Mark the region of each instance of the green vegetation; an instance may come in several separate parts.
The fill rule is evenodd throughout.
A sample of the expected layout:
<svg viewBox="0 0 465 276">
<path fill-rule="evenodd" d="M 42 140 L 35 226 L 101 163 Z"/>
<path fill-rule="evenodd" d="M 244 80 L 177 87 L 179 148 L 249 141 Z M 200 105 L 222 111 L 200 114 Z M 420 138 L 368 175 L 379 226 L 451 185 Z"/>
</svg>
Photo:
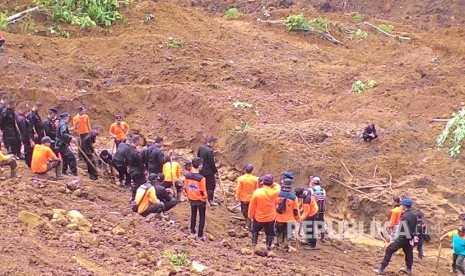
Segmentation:
<svg viewBox="0 0 465 276">
<path fill-rule="evenodd" d="M 183 46 L 183 42 L 180 40 L 173 37 L 169 37 L 167 42 L 167 46 L 169 49 L 182 47 Z"/>
<path fill-rule="evenodd" d="M 52 20 L 54 21 L 63 22 L 76 25 L 83 27 L 97 26 L 103 26 L 107 27 L 113 24 L 114 22 L 123 18 L 123 16 L 119 13 L 120 3 L 129 4 L 128 0 L 123 1 L 113 0 L 35 0 L 36 4 L 45 6 L 52 15 Z"/>
<path fill-rule="evenodd" d="M 291 15 L 287 17 L 284 21 L 285 28 L 289 31 L 296 31 L 301 30 L 308 31 L 310 30 L 310 26 L 309 22 L 306 17 L 302 14 L 298 14 L 300 15 Z"/>
<path fill-rule="evenodd" d="M 248 109 L 253 108 L 253 105 L 247 102 L 242 102 L 238 101 L 233 103 L 233 108 L 236 109 L 240 109 L 238 108 L 244 109 Z"/>
<path fill-rule="evenodd" d="M 8 28 L 8 17 L 7 12 L 3 12 L 5 13 L 0 13 L 0 30 L 7 30 Z"/>
<path fill-rule="evenodd" d="M 378 26 L 378 28 L 387 33 L 392 34 L 394 31 L 395 27 L 392 25 L 388 25 L 382 24 Z"/>
<path fill-rule="evenodd" d="M 455 157 L 459 155 L 461 151 L 462 146 L 461 144 L 465 137 L 465 108 L 463 108 L 457 113 L 452 113 L 452 119 L 449 120 L 444 129 L 442 133 L 438 136 L 436 141 L 437 147 L 441 147 L 446 144 L 450 145 L 448 151 L 451 157 Z"/>
<path fill-rule="evenodd" d="M 144 18 L 144 23 L 148 24 L 149 23 L 154 21 L 155 20 L 155 16 L 152 14 L 147 14 L 145 20 Z"/>
<path fill-rule="evenodd" d="M 51 34 L 56 36 L 60 36 L 66 38 L 70 38 L 71 36 L 72 35 L 68 32 L 63 30 L 58 26 L 52 26 L 48 28 L 48 29 L 50 33 Z"/>
<path fill-rule="evenodd" d="M 357 24 L 357 23 L 361 23 L 363 21 L 363 17 L 362 14 L 361 14 L 357 12 L 353 17 L 353 22 Z"/>
<path fill-rule="evenodd" d="M 185 252 L 175 253 L 173 251 L 169 250 L 165 250 L 164 253 L 164 258 L 167 260 L 171 267 L 177 271 L 182 267 L 188 265 L 190 262 L 186 253 Z"/>
<path fill-rule="evenodd" d="M 315 18 L 309 21 L 309 24 L 311 28 L 315 31 L 319 32 L 323 32 L 332 27 L 332 23 L 325 18 L 324 18 L 318 17 L 320 18 Z"/>
<path fill-rule="evenodd" d="M 240 18 L 242 15 L 242 13 L 236 8 L 229 8 L 225 13 L 224 17 L 229 20 L 232 20 Z"/>
<path fill-rule="evenodd" d="M 25 19 L 19 22 L 19 28 L 21 31 L 22 32 L 28 32 L 35 31 L 36 29 L 36 23 L 34 19 L 30 17 L 26 17 Z"/>
<path fill-rule="evenodd" d="M 353 39 L 353 37 L 359 37 L 363 39 L 366 39 L 368 37 L 368 33 L 367 32 L 360 29 L 355 30 L 357 31 L 352 31 L 351 34 L 350 38 Z"/>
<path fill-rule="evenodd" d="M 375 80 L 370 80 L 366 83 L 363 82 L 359 80 L 355 82 L 354 82 L 352 86 L 353 93 L 354 92 L 359 94 L 366 90 L 370 88 L 376 87 L 378 84 L 379 83 Z"/>
</svg>

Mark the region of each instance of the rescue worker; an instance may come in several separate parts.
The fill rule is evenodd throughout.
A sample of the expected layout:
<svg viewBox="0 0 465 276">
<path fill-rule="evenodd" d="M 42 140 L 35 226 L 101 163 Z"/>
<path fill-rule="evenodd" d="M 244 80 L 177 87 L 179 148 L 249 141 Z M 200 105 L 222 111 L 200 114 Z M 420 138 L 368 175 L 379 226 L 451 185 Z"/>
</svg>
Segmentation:
<svg viewBox="0 0 465 276">
<path fill-rule="evenodd" d="M 276 216 L 276 203 L 281 187 L 281 186 L 273 181 L 273 177 L 270 173 L 263 177 L 263 187 L 256 189 L 252 196 L 249 204 L 248 217 L 253 221 L 252 228 L 252 244 L 257 246 L 259 233 L 263 228 L 266 236 L 266 245 L 268 250 L 271 250 L 274 236 L 274 227 Z"/>
<path fill-rule="evenodd" d="M 2 94 L 2 96 L 0 98 L 0 113 L 2 112 L 4 108 L 6 108 L 10 99 L 10 96 L 9 95 L 5 93 L 6 94 Z"/>
<path fill-rule="evenodd" d="M 83 147 L 81 145 L 82 141 L 86 135 L 90 132 L 91 128 L 89 116 L 85 113 L 86 109 L 82 106 L 78 106 L 78 114 L 74 116 L 72 121 L 73 123 L 73 128 L 74 132 L 79 136 L 78 142 L 79 140 L 78 147 Z M 80 151 L 78 155 L 81 159 L 84 158 L 81 153 Z"/>
<path fill-rule="evenodd" d="M 214 153 L 212 149 L 217 140 L 215 137 L 211 136 L 206 139 L 206 143 L 199 148 L 197 155 L 198 157 L 202 158 L 203 162 L 203 167 L 200 172 L 206 179 L 207 190 L 208 196 L 208 200 L 211 206 L 216 206 L 219 204 L 214 201 L 214 193 L 216 186 L 216 181 L 215 176 L 218 172 L 217 166 L 216 168 Z"/>
<path fill-rule="evenodd" d="M 172 192 L 168 192 L 171 190 L 166 188 L 165 189 L 164 181 L 166 180 L 164 175 L 163 173 L 155 174 L 151 173 L 149 176 L 149 180 L 155 188 L 157 197 L 160 200 L 164 203 L 164 207 L 163 212 L 166 212 L 175 207 L 179 202 L 176 198 L 172 197 Z"/>
<path fill-rule="evenodd" d="M 252 164 L 247 164 L 245 167 L 245 174 L 241 176 L 237 179 L 236 200 L 240 202 L 241 210 L 246 222 L 246 229 L 251 229 L 252 223 L 248 216 L 248 212 L 250 200 L 254 192 L 258 187 L 258 177 L 252 174 L 254 168 Z"/>
<path fill-rule="evenodd" d="M 190 161 L 185 161 L 184 164 L 184 169 L 186 173 L 191 171 L 192 169 L 192 162 Z"/>
<path fill-rule="evenodd" d="M 10 154 L 4 154 L 4 153 L 0 151 L 0 167 L 7 166 L 11 167 L 10 168 L 10 177 L 13 178 L 17 177 L 17 163 L 15 158 Z"/>
<path fill-rule="evenodd" d="M 63 165 L 62 172 L 65 176 L 69 167 L 72 175 L 77 176 L 76 158 L 70 148 L 70 143 L 75 141 L 73 137 L 69 131 L 68 126 L 70 119 L 70 114 L 67 112 L 65 112 L 60 115 L 60 122 L 57 128 L 56 138 L 55 145 L 56 148 L 59 152 L 63 161 Z"/>
<path fill-rule="evenodd" d="M 200 175 L 200 170 L 202 170 L 203 164 L 203 158 L 195 157 L 192 162 L 192 171 L 185 175 L 184 186 L 185 192 L 189 202 L 191 210 L 190 225 L 190 231 L 192 235 L 197 235 L 197 238 L 204 241 L 204 230 L 206 218 L 206 202 L 207 198 L 206 181 L 205 177 L 201 173 Z M 197 213 L 199 216 L 198 232 L 196 229 Z"/>
<path fill-rule="evenodd" d="M 462 220 L 462 225 L 453 230 L 446 233 L 440 237 L 440 241 L 441 241 L 446 237 L 452 238 L 455 234 L 458 234 L 459 229 L 464 229 L 465 227 L 465 214 L 463 214 L 460 216 L 461 222 Z M 457 262 L 458 254 L 454 251 L 452 257 L 452 273 L 457 273 Z M 454 250 L 454 243 L 452 239 L 452 246 Z"/>
<path fill-rule="evenodd" d="M 417 217 L 411 208 L 413 204 L 412 200 L 408 198 L 404 198 L 401 202 L 403 212 L 401 218 L 398 235 L 394 242 L 390 243 L 386 249 L 385 255 L 383 259 L 379 268 L 373 271 L 379 274 L 383 274 L 390 261 L 393 254 L 397 251 L 402 248 L 405 256 L 406 267 L 401 268 L 401 271 L 409 275 L 413 274 L 412 273 L 413 259 L 413 248 L 417 239 L 416 232 L 418 221 Z"/>
<path fill-rule="evenodd" d="M 129 145 L 125 142 L 121 142 L 118 146 L 116 152 L 113 157 L 112 164 L 115 168 L 117 170 L 118 174 L 119 183 L 120 187 L 125 187 L 123 186 L 129 187 L 131 184 L 131 177 L 128 170 L 129 158 L 130 158 L 129 151 Z"/>
<path fill-rule="evenodd" d="M 43 123 L 43 128 L 46 136 L 50 137 L 52 141 L 55 141 L 56 137 L 56 131 L 55 120 L 57 116 L 57 110 L 54 108 L 50 108 L 46 118 Z M 55 154 L 59 153 L 57 152 L 54 144 L 52 144 L 51 147 Z"/>
<path fill-rule="evenodd" d="M 390 235 L 390 243 L 394 242 L 396 239 L 398 234 L 400 222 L 401 220 L 402 211 L 402 207 L 400 203 L 400 197 L 394 195 L 392 203 L 394 207 L 391 211 L 390 219 L 390 223 L 388 228 Z"/>
<path fill-rule="evenodd" d="M 17 116 L 15 112 L 16 106 L 16 100 L 10 99 L 8 102 L 7 107 L 3 109 L 0 116 L 3 135 L 3 142 L 7 152 L 12 154 L 21 159 L 22 158 L 21 153 L 21 143 L 19 131 L 17 124 Z"/>
<path fill-rule="evenodd" d="M 286 171 L 284 172 L 283 172 L 282 176 L 282 180 L 287 179 L 293 180 L 294 178 L 294 174 L 293 176 L 292 172 Z"/>
<path fill-rule="evenodd" d="M 133 182 L 132 185 L 132 191 L 133 199 L 136 194 L 136 192 L 139 186 L 147 182 L 146 169 L 141 157 L 138 147 L 140 140 L 140 135 L 133 135 L 129 141 L 129 148 L 127 153 L 128 155 L 127 162 L 128 160 L 129 173 Z"/>
<path fill-rule="evenodd" d="M 153 213 L 158 214 L 162 212 L 164 208 L 164 204 L 157 197 L 155 188 L 150 182 L 146 182 L 139 186 L 135 194 L 134 201 L 137 206 L 137 211 L 141 216 L 146 217 Z"/>
<path fill-rule="evenodd" d="M 295 191 L 296 196 L 303 199 L 303 209 L 300 218 L 304 232 L 305 237 L 306 241 L 306 245 L 305 249 L 312 250 L 317 249 L 317 232 L 318 227 L 321 227 L 316 220 L 319 209 L 315 197 L 313 196 L 312 189 L 296 188 Z"/>
<path fill-rule="evenodd" d="M 368 141 L 370 142 L 378 137 L 376 129 L 374 124 L 371 124 L 366 127 L 365 128 L 362 137 L 366 143 Z"/>
<path fill-rule="evenodd" d="M 151 145 L 141 153 L 142 158 L 147 169 L 149 173 L 154 173 L 158 174 L 163 172 L 163 165 L 166 160 L 165 161 L 165 156 L 162 146 L 163 148 L 163 139 L 164 138 L 156 136 L 154 140 L 153 144 Z"/>
<path fill-rule="evenodd" d="M 127 137 L 130 129 L 129 125 L 126 122 L 122 121 L 122 116 L 120 115 L 116 115 L 115 118 L 115 123 L 114 123 L 110 126 L 109 133 L 114 139 L 115 147 L 118 148 L 119 144 L 122 142 L 126 142 Z"/>
<path fill-rule="evenodd" d="M 165 188 L 173 188 L 173 186 L 176 190 L 176 200 L 180 200 L 183 187 L 180 181 L 181 175 L 181 169 L 182 169 L 177 157 L 174 157 L 170 158 L 169 156 L 165 156 L 164 160 L 163 169 L 162 169 L 164 177 L 164 184 Z"/>
<path fill-rule="evenodd" d="M 112 163 L 113 157 L 109 150 L 102 150 L 99 155 L 99 158 L 97 163 L 99 168 L 104 170 L 108 170 L 107 169 L 109 166 L 112 173 L 113 172 L 113 168 Z"/>
<path fill-rule="evenodd" d="M 96 139 L 98 135 L 98 131 L 96 130 L 91 130 L 81 141 L 81 148 L 82 152 L 87 156 L 83 156 L 85 161 L 87 165 L 87 169 L 89 176 L 91 180 L 98 180 L 98 173 L 96 169 L 96 163 L 94 159 L 94 154 L 96 154 L 94 146 Z"/>
<path fill-rule="evenodd" d="M 418 219 L 417 230 L 419 240 L 417 245 L 416 245 L 418 253 L 418 257 L 422 260 L 424 256 L 423 247 L 424 243 L 429 243 L 431 239 L 431 238 L 428 233 L 427 228 L 426 219 L 422 211 L 420 210 L 415 210 L 414 212 Z"/>
<path fill-rule="evenodd" d="M 293 234 L 287 231 L 291 228 L 294 228 L 288 224 L 292 224 L 295 225 L 296 222 L 300 222 L 300 218 L 299 213 L 297 196 L 291 191 L 293 182 L 290 178 L 285 178 L 282 182 L 281 190 L 278 196 L 276 204 L 277 208 L 276 221 L 275 226 L 275 230 L 277 238 L 277 244 L 284 243 L 284 250 L 289 251 L 289 241 Z M 281 204 L 284 205 L 284 212 L 281 213 L 278 208 L 279 208 Z"/>
<path fill-rule="evenodd" d="M 33 140 L 33 133 L 32 126 L 26 116 L 29 110 L 29 105 L 25 102 L 21 102 L 18 106 L 17 122 L 17 126 L 19 130 L 21 141 L 23 145 L 25 162 L 30 169 L 33 151 L 33 148 L 35 144 Z"/>
<path fill-rule="evenodd" d="M 319 233 L 315 234 L 317 235 L 320 234 L 320 238 L 321 242 L 325 242 L 326 229 L 325 228 L 325 221 L 324 216 L 326 209 L 326 193 L 325 189 L 321 186 L 321 179 L 318 177 L 313 177 L 310 183 L 312 183 L 313 194 L 315 198 L 316 202 L 318 206 L 318 212 L 315 221 L 317 223 L 318 227 L 317 229 Z"/>
<path fill-rule="evenodd" d="M 59 180 L 59 179 L 63 179 L 62 172 L 62 160 L 56 156 L 50 147 L 54 142 L 50 137 L 46 136 L 41 139 L 41 144 L 37 144 L 34 148 L 32 157 L 31 168 L 34 174 L 45 174 L 55 168 L 55 178 Z"/>
<path fill-rule="evenodd" d="M 33 140 L 35 144 L 39 144 L 41 143 L 41 139 L 45 136 L 44 126 L 41 118 L 38 112 L 43 103 L 37 101 L 31 109 L 31 112 L 27 115 L 27 119 L 28 119 L 31 125 L 33 134 Z"/>
</svg>

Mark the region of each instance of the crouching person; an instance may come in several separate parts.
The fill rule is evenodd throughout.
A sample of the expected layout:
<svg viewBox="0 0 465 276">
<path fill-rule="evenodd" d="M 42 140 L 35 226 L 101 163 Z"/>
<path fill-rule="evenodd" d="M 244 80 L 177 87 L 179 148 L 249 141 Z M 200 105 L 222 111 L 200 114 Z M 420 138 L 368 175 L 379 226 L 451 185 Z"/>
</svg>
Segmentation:
<svg viewBox="0 0 465 276">
<path fill-rule="evenodd" d="M 4 153 L 0 151 L 0 167 L 6 166 L 10 166 L 11 171 L 10 174 L 11 178 L 17 177 L 17 163 L 15 158 L 10 154 L 5 155 Z"/>
<path fill-rule="evenodd" d="M 62 172 L 62 159 L 58 158 L 50 147 L 54 142 L 50 137 L 46 136 L 41 139 L 41 144 L 35 145 L 32 156 L 31 167 L 33 173 L 38 174 L 45 174 L 55 168 L 56 178 L 57 180 L 63 179 Z"/>
<path fill-rule="evenodd" d="M 172 193 L 170 188 L 165 188 L 164 184 L 165 178 L 163 173 L 157 173 L 159 174 L 151 173 L 149 176 L 149 180 L 154 186 L 156 191 L 156 195 L 158 199 L 162 201 L 164 203 L 164 207 L 163 212 L 167 212 L 178 204 L 178 200 L 176 198 L 172 197 Z"/>
<path fill-rule="evenodd" d="M 148 182 L 138 187 L 136 193 L 134 202 L 136 206 L 136 210 L 141 216 L 145 217 L 152 213 L 159 214 L 163 212 L 164 206 L 163 202 L 162 202 L 157 198 L 156 193 L 155 187 Z"/>
</svg>

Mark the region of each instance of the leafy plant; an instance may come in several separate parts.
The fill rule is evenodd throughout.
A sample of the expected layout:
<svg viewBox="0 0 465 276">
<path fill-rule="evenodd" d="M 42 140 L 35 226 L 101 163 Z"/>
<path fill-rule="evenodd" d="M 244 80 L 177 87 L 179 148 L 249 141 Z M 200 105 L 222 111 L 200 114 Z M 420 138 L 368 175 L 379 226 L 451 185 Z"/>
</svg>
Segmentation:
<svg viewBox="0 0 465 276">
<path fill-rule="evenodd" d="M 449 120 L 444 129 L 442 133 L 437 137 L 436 142 L 437 147 L 441 147 L 448 143 L 449 147 L 448 152 L 451 157 L 455 157 L 459 155 L 461 151 L 462 146 L 461 144 L 465 137 L 465 108 L 463 108 L 457 113 L 452 113 L 452 119 Z"/>
<path fill-rule="evenodd" d="M 378 84 L 379 83 L 375 80 L 370 80 L 366 83 L 363 82 L 359 80 L 355 81 L 352 86 L 352 91 L 359 94 L 366 90 L 370 88 L 376 87 Z"/>
<path fill-rule="evenodd" d="M 106 0 L 35 0 L 35 4 L 45 6 L 52 15 L 52 20 L 61 22 L 69 23 L 83 27 L 98 26 L 96 25 L 108 27 L 114 23 L 114 22 L 123 18 L 121 14 L 119 13 L 120 3 L 127 5 L 130 1 Z"/>
<path fill-rule="evenodd" d="M 233 103 L 233 107 L 236 109 L 242 108 L 243 109 L 248 109 L 253 108 L 253 105 L 251 104 L 250 103 L 237 101 Z"/>
<path fill-rule="evenodd" d="M 312 29 L 319 32 L 323 32 L 332 26 L 332 23 L 325 18 L 323 17 L 324 18 L 318 17 L 320 18 L 315 18 L 309 21 L 309 24 Z"/>
<path fill-rule="evenodd" d="M 68 32 L 63 30 L 58 26 L 52 26 L 48 29 L 52 35 L 61 36 L 65 38 L 70 38 L 71 36 L 72 35 Z"/>
<path fill-rule="evenodd" d="M 180 40 L 173 37 L 169 37 L 167 42 L 167 46 L 169 49 L 182 47 L 183 46 L 183 42 Z"/>
<path fill-rule="evenodd" d="M 350 38 L 353 39 L 353 37 L 357 36 L 358 37 L 365 39 L 368 37 L 368 33 L 367 32 L 360 29 L 357 29 L 357 31 L 353 31 L 351 34 Z"/>
<path fill-rule="evenodd" d="M 29 17 L 27 17 L 27 18 L 23 20 L 19 23 L 19 27 L 22 32 L 27 32 L 34 31 L 36 28 L 36 23 L 34 19 Z"/>
<path fill-rule="evenodd" d="M 229 20 L 232 20 L 240 18 L 242 15 L 242 13 L 236 8 L 229 8 L 225 13 L 224 17 Z"/>
<path fill-rule="evenodd" d="M 190 261 L 189 260 L 187 255 L 185 252 L 175 253 L 173 251 L 169 250 L 165 250 L 164 252 L 164 256 L 165 258 L 173 269 L 178 270 L 182 267 L 188 265 Z"/>
<path fill-rule="evenodd" d="M 363 17 L 362 14 L 361 14 L 357 12 L 353 17 L 353 22 L 356 23 L 361 23 L 363 21 Z"/>
<path fill-rule="evenodd" d="M 378 28 L 385 32 L 390 34 L 394 32 L 395 27 L 392 25 L 388 25 L 382 24 L 378 26 Z"/>
<path fill-rule="evenodd" d="M 0 13 L 0 30 L 7 30 L 8 28 L 8 17 L 7 12 L 3 12 L 5 13 Z"/>
<path fill-rule="evenodd" d="M 144 23 L 146 23 L 146 24 L 151 22 L 155 20 L 155 16 L 152 14 L 147 14 L 145 20 L 144 18 Z"/>
<path fill-rule="evenodd" d="M 302 14 L 298 14 L 300 15 L 291 15 L 287 17 L 284 21 L 285 28 L 289 31 L 295 31 L 302 30 L 306 31 L 310 30 L 310 24 L 306 17 Z"/>
</svg>

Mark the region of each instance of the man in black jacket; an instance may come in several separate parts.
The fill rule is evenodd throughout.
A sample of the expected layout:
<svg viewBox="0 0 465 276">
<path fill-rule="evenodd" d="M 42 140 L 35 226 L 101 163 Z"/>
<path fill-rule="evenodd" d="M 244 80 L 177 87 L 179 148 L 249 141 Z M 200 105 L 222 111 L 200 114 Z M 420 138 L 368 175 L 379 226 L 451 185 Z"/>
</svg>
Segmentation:
<svg viewBox="0 0 465 276">
<path fill-rule="evenodd" d="M 20 135 L 21 141 L 23 145 L 24 149 L 24 156 L 26 164 L 30 169 L 31 165 L 34 144 L 32 126 L 30 122 L 26 116 L 29 110 L 29 106 L 26 102 L 22 102 L 18 105 L 17 124 Z"/>
<path fill-rule="evenodd" d="M 60 114 L 60 122 L 57 129 L 56 135 L 55 146 L 62 158 L 63 162 L 63 174 L 64 176 L 69 168 L 74 176 L 77 176 L 76 158 L 73 153 L 70 149 L 70 143 L 75 140 L 69 131 L 68 126 L 70 119 L 70 114 L 67 112 Z"/>
<path fill-rule="evenodd" d="M 7 107 L 2 110 L 0 117 L 1 125 L 1 129 L 3 133 L 3 139 L 4 145 L 6 149 L 9 154 L 14 154 L 18 159 L 21 155 L 21 143 L 19 131 L 17 125 L 17 116 L 15 112 L 16 106 L 16 100 L 10 99 L 8 102 Z"/>
<path fill-rule="evenodd" d="M 179 203 L 177 199 L 172 197 L 172 196 L 167 190 L 164 185 L 164 174 L 162 173 L 157 174 L 151 173 L 149 176 L 149 180 L 155 188 L 157 198 L 165 204 L 164 207 L 163 212 L 167 212 L 168 211 L 174 207 Z"/>
<path fill-rule="evenodd" d="M 8 103 L 9 99 L 10 101 L 10 96 L 7 94 L 3 94 L 0 99 L 0 114 L 3 110 L 3 109 L 7 107 Z"/>
<path fill-rule="evenodd" d="M 39 109 L 42 105 L 42 103 L 40 102 L 36 102 L 34 106 L 32 107 L 31 112 L 27 115 L 27 119 L 28 119 L 31 125 L 33 134 L 33 139 L 35 144 L 39 144 L 41 143 L 41 139 L 45 136 L 44 131 L 43 123 L 41 118 L 39 114 L 38 113 Z"/>
<path fill-rule="evenodd" d="M 216 181 L 215 176 L 218 172 L 215 162 L 214 154 L 212 148 L 215 143 L 216 143 L 217 139 L 211 136 L 206 139 L 206 144 L 200 146 L 198 151 L 197 156 L 204 160 L 202 169 L 200 172 L 206 179 L 206 185 L 208 197 L 208 200 L 211 206 L 216 206 L 219 204 L 213 201 L 214 197 L 214 193 L 216 186 Z"/>
<path fill-rule="evenodd" d="M 405 255 L 406 267 L 402 268 L 401 267 L 401 271 L 411 276 L 412 271 L 413 261 L 413 251 L 414 245 L 418 242 L 417 229 L 418 220 L 417 216 L 411 208 L 413 204 L 412 200 L 408 198 L 404 198 L 401 202 L 402 207 L 403 211 L 399 228 L 398 236 L 395 241 L 390 244 L 386 249 L 385 255 L 382 261 L 379 269 L 376 269 L 373 271 L 379 274 L 384 274 L 385 269 L 388 265 L 390 261 L 393 254 L 400 249 L 402 249 Z"/>
<path fill-rule="evenodd" d="M 147 182 L 146 169 L 143 161 L 142 160 L 141 155 L 137 147 L 138 147 L 139 143 L 140 137 L 139 135 L 133 135 L 129 141 L 129 148 L 126 153 L 126 160 L 128 161 L 129 171 L 130 176 L 133 182 L 132 187 L 132 199 L 134 199 L 138 188 L 143 184 Z"/>
<path fill-rule="evenodd" d="M 96 163 L 94 160 L 94 156 L 95 150 L 94 145 L 96 141 L 96 138 L 98 134 L 97 130 L 92 130 L 91 132 L 84 137 L 81 141 L 81 149 L 84 153 L 87 156 L 83 156 L 85 161 L 87 165 L 87 170 L 89 174 L 91 180 L 97 180 L 98 178 L 98 173 L 96 169 Z"/>
<path fill-rule="evenodd" d="M 163 148 L 163 138 L 158 136 L 154 139 L 154 143 L 151 145 L 146 149 L 142 151 L 141 155 L 145 165 L 149 173 L 156 173 L 154 174 L 162 173 L 162 170 L 165 159 L 165 155 L 162 146 Z"/>
<path fill-rule="evenodd" d="M 131 177 L 128 171 L 128 167 L 130 155 L 130 148 L 129 144 L 126 142 L 121 142 L 119 144 L 112 160 L 112 164 L 115 169 L 117 170 L 118 174 L 119 183 L 120 187 L 125 187 L 123 186 L 129 187 L 131 184 Z M 123 181 L 125 181 L 124 183 L 123 185 Z"/>
<path fill-rule="evenodd" d="M 57 110 L 54 108 L 50 108 L 47 117 L 43 123 L 43 127 L 45 134 L 45 136 L 49 136 L 52 140 L 53 141 L 55 141 L 56 137 L 56 130 L 55 121 L 57 113 Z M 54 142 L 51 146 L 51 148 L 54 152 L 56 155 L 58 152 L 55 147 L 55 146 Z"/>
</svg>

